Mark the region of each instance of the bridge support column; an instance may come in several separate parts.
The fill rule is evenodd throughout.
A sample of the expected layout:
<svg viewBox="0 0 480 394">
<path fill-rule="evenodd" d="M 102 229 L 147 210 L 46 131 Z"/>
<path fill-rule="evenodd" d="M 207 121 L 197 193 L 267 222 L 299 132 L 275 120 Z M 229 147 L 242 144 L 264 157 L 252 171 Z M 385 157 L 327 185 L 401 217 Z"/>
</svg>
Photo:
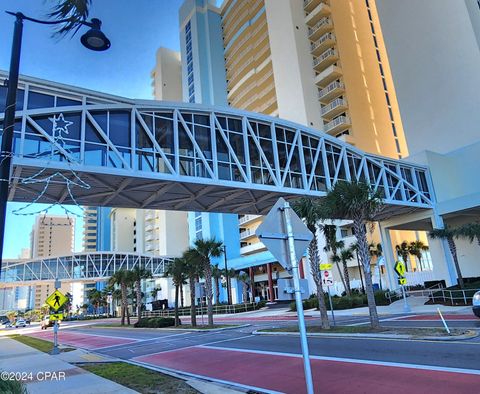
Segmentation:
<svg viewBox="0 0 480 394">
<path fill-rule="evenodd" d="M 388 289 L 393 290 L 399 287 L 396 275 L 394 271 L 395 259 L 395 255 L 393 250 L 391 238 L 390 234 L 390 230 L 379 222 L 379 228 L 381 237 L 381 241 L 383 250 L 383 255 L 385 259 L 385 266 L 387 274 L 388 281 L 388 285 L 383 287 Z"/>
<path fill-rule="evenodd" d="M 268 284 L 269 290 L 269 300 L 270 302 L 274 302 L 275 299 L 274 294 L 273 282 L 272 273 L 272 263 L 267 263 Z"/>
<path fill-rule="evenodd" d="M 254 272 L 253 267 L 249 267 L 250 284 L 251 290 L 252 299 L 251 302 L 254 302 L 255 298 L 255 285 Z"/>
</svg>

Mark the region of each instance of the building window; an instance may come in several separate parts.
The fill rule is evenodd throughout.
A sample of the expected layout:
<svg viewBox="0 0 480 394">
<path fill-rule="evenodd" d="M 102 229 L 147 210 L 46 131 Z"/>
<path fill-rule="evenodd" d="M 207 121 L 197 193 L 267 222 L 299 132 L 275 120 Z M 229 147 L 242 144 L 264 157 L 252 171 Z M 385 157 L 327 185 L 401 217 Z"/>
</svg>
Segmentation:
<svg viewBox="0 0 480 394">
<path fill-rule="evenodd" d="M 193 55 L 192 44 L 191 25 L 190 21 L 186 25 L 185 30 L 186 50 L 187 66 L 187 70 L 188 102 L 195 102 L 194 76 L 193 71 Z"/>
<path fill-rule="evenodd" d="M 202 237 L 202 213 L 200 212 L 195 212 L 195 238 L 197 239 L 201 239 Z"/>
</svg>

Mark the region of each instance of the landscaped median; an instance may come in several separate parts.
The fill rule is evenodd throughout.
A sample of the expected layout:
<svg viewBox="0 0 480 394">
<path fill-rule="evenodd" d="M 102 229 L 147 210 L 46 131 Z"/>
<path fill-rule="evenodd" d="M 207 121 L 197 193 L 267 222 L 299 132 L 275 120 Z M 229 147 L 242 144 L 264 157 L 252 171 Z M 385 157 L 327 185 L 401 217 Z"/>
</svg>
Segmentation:
<svg viewBox="0 0 480 394">
<path fill-rule="evenodd" d="M 470 339 L 478 336 L 478 332 L 474 330 L 452 329 L 449 335 L 444 329 L 438 328 L 418 328 L 382 327 L 378 329 L 373 329 L 368 326 L 335 326 L 328 329 L 323 329 L 319 326 L 307 326 L 307 336 L 314 337 L 354 337 L 377 338 L 412 339 L 413 340 L 459 340 Z M 275 335 L 298 336 L 299 334 L 297 326 L 284 327 L 264 329 L 251 332 L 255 335 Z"/>
<path fill-rule="evenodd" d="M 249 326 L 251 324 L 215 324 L 212 326 L 202 325 L 192 326 L 189 324 L 181 324 L 176 327 L 174 318 L 164 317 L 146 317 L 148 318 L 143 318 L 138 322 L 136 322 L 132 325 L 122 325 L 118 323 L 106 324 L 97 324 L 88 327 L 93 329 L 98 328 L 121 328 L 125 329 L 138 328 L 178 330 L 201 331 L 210 331 L 225 330 Z"/>
<path fill-rule="evenodd" d="M 29 346 L 46 353 L 51 353 L 54 344 L 50 341 L 44 340 L 38 338 L 17 334 L 9 335 L 8 337 Z M 59 352 L 67 352 L 75 350 L 75 348 L 59 346 Z"/>
</svg>

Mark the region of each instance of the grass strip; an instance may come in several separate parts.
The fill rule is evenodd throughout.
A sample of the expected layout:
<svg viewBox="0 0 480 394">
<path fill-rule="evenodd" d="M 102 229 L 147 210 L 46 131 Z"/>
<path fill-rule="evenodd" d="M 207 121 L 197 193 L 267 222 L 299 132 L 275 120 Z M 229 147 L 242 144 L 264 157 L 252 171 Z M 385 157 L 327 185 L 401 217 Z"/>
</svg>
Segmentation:
<svg viewBox="0 0 480 394">
<path fill-rule="evenodd" d="M 8 337 L 29 346 L 46 353 L 50 353 L 53 348 L 53 343 L 49 341 L 44 340 L 33 337 L 17 334 L 13 335 L 9 335 Z M 75 350 L 75 348 L 66 347 L 68 348 L 59 348 L 60 352 L 67 352 Z"/>
<path fill-rule="evenodd" d="M 111 363 L 105 363 L 85 364 L 80 367 L 97 375 L 144 394 L 161 393 L 194 394 L 199 393 L 184 381 L 143 367 L 121 362 L 115 362 Z"/>
<path fill-rule="evenodd" d="M 440 328 L 412 328 L 390 327 L 381 327 L 378 329 L 372 329 L 369 325 L 361 326 L 333 326 L 329 329 L 322 329 L 321 326 L 311 325 L 307 327 L 307 333 L 366 333 L 379 334 L 377 333 L 386 334 L 402 335 L 423 336 L 446 336 L 448 335 L 444 329 Z M 262 332 L 298 332 L 298 326 L 288 326 L 284 327 L 280 327 L 258 330 Z M 451 330 L 451 334 L 452 336 L 465 334 L 465 330 L 456 330 Z"/>
</svg>

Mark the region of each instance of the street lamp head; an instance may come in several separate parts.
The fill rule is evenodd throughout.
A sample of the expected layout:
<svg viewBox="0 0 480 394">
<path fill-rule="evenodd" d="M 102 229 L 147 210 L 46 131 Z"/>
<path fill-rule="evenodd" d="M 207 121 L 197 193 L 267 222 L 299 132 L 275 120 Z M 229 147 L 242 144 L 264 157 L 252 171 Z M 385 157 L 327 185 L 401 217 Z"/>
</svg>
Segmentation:
<svg viewBox="0 0 480 394">
<path fill-rule="evenodd" d="M 96 18 L 92 18 L 90 25 L 90 30 L 85 33 L 81 38 L 81 43 L 87 48 L 94 51 L 104 51 L 108 49 L 111 45 L 110 41 L 101 30 L 101 21 Z"/>
</svg>

